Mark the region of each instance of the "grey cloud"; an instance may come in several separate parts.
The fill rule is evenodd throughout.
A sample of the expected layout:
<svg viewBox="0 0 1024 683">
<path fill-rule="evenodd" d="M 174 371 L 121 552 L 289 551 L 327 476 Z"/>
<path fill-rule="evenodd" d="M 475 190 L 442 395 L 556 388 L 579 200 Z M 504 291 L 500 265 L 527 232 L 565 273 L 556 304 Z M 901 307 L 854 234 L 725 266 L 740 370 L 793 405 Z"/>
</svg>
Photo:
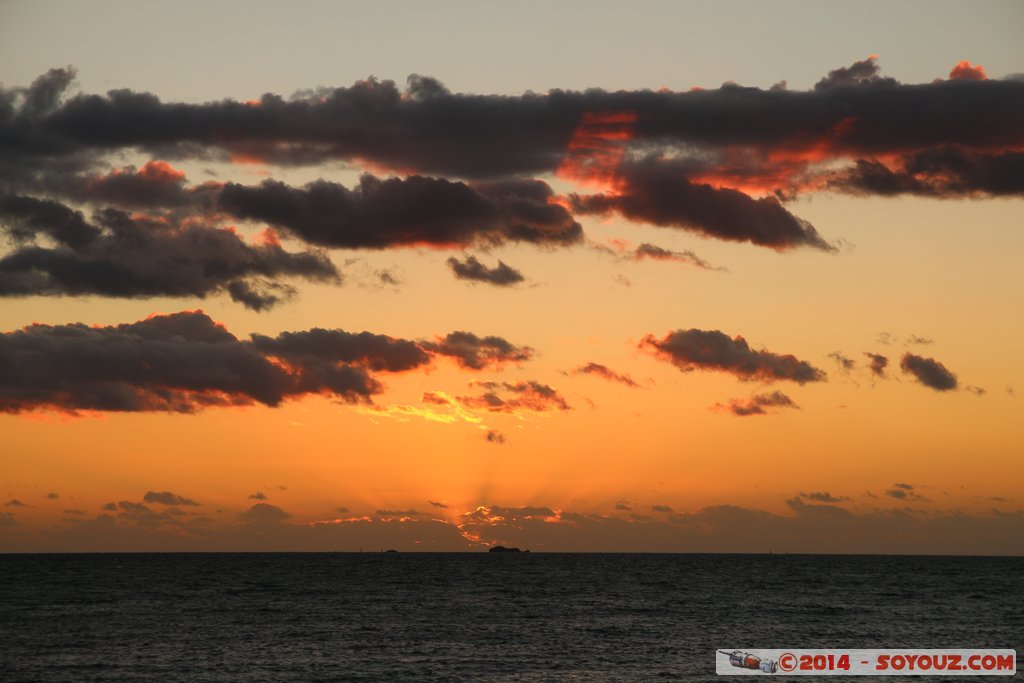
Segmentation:
<svg viewBox="0 0 1024 683">
<path fill-rule="evenodd" d="M 958 388 L 958 381 L 956 375 L 947 369 L 944 365 L 932 358 L 927 358 L 911 353 L 905 353 L 901 360 L 900 366 L 903 372 L 912 375 L 922 384 L 937 391 L 949 391 Z"/>
<path fill-rule="evenodd" d="M 520 271 L 499 260 L 497 266 L 489 267 L 480 262 L 475 256 L 470 255 L 463 262 L 455 257 L 451 257 L 447 260 L 447 264 L 458 279 L 487 283 L 498 286 L 510 286 L 524 281 L 525 278 Z"/>
<path fill-rule="evenodd" d="M 143 498 L 144 502 L 152 503 L 156 503 L 167 506 L 175 505 L 192 506 L 196 506 L 199 504 L 193 500 L 186 498 L 168 491 L 160 492 L 148 491 Z"/>
<path fill-rule="evenodd" d="M 825 380 L 825 373 L 806 362 L 788 354 L 780 354 L 752 349 L 743 337 L 732 338 L 718 330 L 681 329 L 669 333 L 660 340 L 649 334 L 641 342 L 641 347 L 652 350 L 656 355 L 670 362 L 685 373 L 698 369 L 714 370 L 733 374 L 741 380 L 770 382 L 786 380 L 800 384 Z"/>
</svg>

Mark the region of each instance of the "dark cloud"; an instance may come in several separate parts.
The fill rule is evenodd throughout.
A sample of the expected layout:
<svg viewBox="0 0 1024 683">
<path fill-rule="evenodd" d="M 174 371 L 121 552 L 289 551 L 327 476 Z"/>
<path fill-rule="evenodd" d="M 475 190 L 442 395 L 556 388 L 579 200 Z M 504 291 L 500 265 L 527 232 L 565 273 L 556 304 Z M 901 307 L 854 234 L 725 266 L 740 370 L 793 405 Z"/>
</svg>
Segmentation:
<svg viewBox="0 0 1024 683">
<path fill-rule="evenodd" d="M 614 509 L 618 511 L 628 511 L 632 510 L 631 506 L 629 505 L 629 501 L 619 501 L 615 504 Z"/>
<path fill-rule="evenodd" d="M 800 384 L 825 380 L 825 373 L 792 355 L 783 355 L 764 350 L 760 351 L 752 349 L 743 337 L 732 338 L 718 330 L 681 329 L 670 333 L 660 340 L 649 334 L 642 340 L 640 346 L 651 350 L 658 356 L 670 362 L 686 373 L 697 369 L 727 372 L 742 380 L 770 382 L 782 380 L 794 381 Z"/>
<path fill-rule="evenodd" d="M 864 352 L 864 355 L 870 359 L 869 367 L 872 373 L 879 378 L 886 378 L 886 369 L 890 360 L 886 356 L 869 352 Z"/>
<path fill-rule="evenodd" d="M 601 364 L 593 362 L 588 363 L 573 370 L 572 374 L 588 374 L 600 377 L 610 381 L 621 383 L 627 386 L 634 387 L 639 387 L 639 384 L 632 379 L 628 374 L 621 374 L 616 372 Z"/>
<path fill-rule="evenodd" d="M 356 364 L 377 371 L 399 372 L 417 368 L 430 363 L 430 355 L 415 342 L 367 332 L 353 333 L 342 330 L 333 330 L 315 328 L 301 332 L 284 332 L 273 338 L 258 334 L 252 335 L 252 342 L 255 347 L 268 354 L 312 368 L 323 368 L 336 363 Z"/>
<path fill-rule="evenodd" d="M 957 377 L 943 365 L 934 359 L 922 357 L 911 353 L 905 353 L 901 360 L 900 366 L 903 372 L 912 375 L 922 384 L 938 391 L 947 391 L 956 389 L 958 385 Z"/>
<path fill-rule="evenodd" d="M 451 256 L 446 262 L 458 279 L 483 282 L 499 286 L 509 286 L 525 281 L 524 276 L 516 269 L 499 260 L 495 267 L 488 267 L 479 261 L 475 256 L 470 255 L 463 261 Z"/>
<path fill-rule="evenodd" d="M 632 253 L 632 258 L 638 261 L 646 259 L 684 263 L 706 270 L 723 270 L 720 268 L 716 268 L 690 250 L 682 251 L 673 251 L 648 243 L 641 243 Z"/>
<path fill-rule="evenodd" d="M 371 175 L 363 175 L 358 186 L 351 190 L 336 183 L 320 180 L 297 189 L 275 180 L 266 180 L 260 186 L 225 185 L 220 193 L 219 208 L 237 218 L 261 221 L 284 229 L 311 244 L 354 249 L 422 246 L 455 247 L 516 241 L 553 245 L 571 244 L 582 240 L 582 230 L 565 208 L 553 202 L 554 194 L 543 181 L 509 180 L 471 186 L 461 182 L 415 175 L 405 178 L 381 179 Z"/>
<path fill-rule="evenodd" d="M 790 408 L 799 409 L 798 405 L 789 397 L 781 392 L 775 391 L 771 393 L 758 394 L 745 399 L 733 399 L 726 408 L 733 414 L 740 417 L 768 414 L 770 408 Z M 717 407 L 723 407 L 719 403 Z"/>
<path fill-rule="evenodd" d="M 484 433 L 484 438 L 486 442 L 502 445 L 508 442 L 505 435 L 498 431 L 489 429 Z"/>
<path fill-rule="evenodd" d="M 934 343 L 934 340 L 916 335 L 912 335 L 907 338 L 907 344 L 916 345 L 930 345 Z"/>
<path fill-rule="evenodd" d="M 55 492 L 51 492 L 46 495 L 46 499 L 50 500 L 54 500 L 59 499 L 60 495 Z"/>
<path fill-rule="evenodd" d="M 1019 120 L 1024 106 L 1024 84 L 1014 81 L 956 79 L 920 85 L 905 85 L 880 77 L 874 57 L 832 71 L 810 91 L 764 90 L 728 84 L 718 89 L 693 92 L 603 91 L 531 93 L 519 96 L 453 94 L 433 78 L 412 75 L 404 92 L 391 81 L 365 80 L 348 87 L 317 89 L 286 98 L 268 93 L 256 104 L 224 100 L 202 104 L 164 103 L 152 94 L 121 90 L 62 99 L 75 73 L 69 69 L 52 71 L 26 89 L 3 90 L 0 130 L 5 152 L 21 156 L 68 155 L 85 149 L 100 152 L 122 148 L 162 149 L 182 156 L 209 155 L 211 150 L 262 158 L 271 163 L 319 163 L 326 159 L 363 159 L 379 165 L 468 177 L 519 175 L 552 171 L 559 165 L 580 122 L 592 112 L 629 112 L 631 142 L 636 145 L 660 144 L 696 148 L 808 149 L 827 141 L 832 151 L 869 150 L 878 153 L 945 144 L 1005 146 L 1020 142 Z M 843 121 L 855 122 L 836 130 Z"/>
<path fill-rule="evenodd" d="M 885 495 L 892 498 L 903 501 L 926 502 L 930 500 L 915 491 L 915 486 L 904 483 L 895 483 L 892 488 L 886 491 Z"/>
<path fill-rule="evenodd" d="M 106 511 L 117 511 L 117 503 L 111 502 L 104 504 L 101 508 Z"/>
<path fill-rule="evenodd" d="M 15 522 L 13 515 L 0 516 L 0 544 L 12 552 L 95 551 L 328 551 L 391 548 L 410 550 L 482 551 L 496 543 L 546 551 L 605 552 L 693 552 L 718 553 L 785 551 L 793 553 L 991 555 L 1020 556 L 1024 551 L 1020 530 L 1024 511 L 995 511 L 981 516 L 954 510 L 909 510 L 907 499 L 889 498 L 892 507 L 850 510 L 832 503 L 814 502 L 807 493 L 786 501 L 785 515 L 725 504 L 706 507 L 690 512 L 677 511 L 643 515 L 617 513 L 613 515 L 588 514 L 541 505 L 520 507 L 482 506 L 459 515 L 457 522 L 404 515 L 320 520 L 293 519 L 285 510 L 261 503 L 243 513 L 237 524 L 157 513 L 137 503 L 127 503 L 116 517 L 108 514 L 36 530 Z"/>
<path fill-rule="evenodd" d="M 602 215 L 615 212 L 630 220 L 661 226 L 679 228 L 696 232 L 704 236 L 732 241 L 747 242 L 780 250 L 801 246 L 808 246 L 827 251 L 836 250 L 820 236 L 812 225 L 788 212 L 775 197 L 754 198 L 736 189 L 716 187 L 686 178 L 686 169 L 678 163 L 650 159 L 621 166 L 617 172 L 616 192 L 583 196 L 574 194 L 569 198 L 576 213 Z"/>
<path fill-rule="evenodd" d="M 5 503 L 4 507 L 25 507 L 24 503 L 17 499 L 12 499 Z"/>
<path fill-rule="evenodd" d="M 0 219 L 3 229 L 7 236 L 17 244 L 33 242 L 37 237 L 44 237 L 73 250 L 83 249 L 103 235 L 101 228 L 90 224 L 82 213 L 56 201 L 15 194 L 0 196 Z"/>
<path fill-rule="evenodd" d="M 651 506 L 651 510 L 655 512 L 664 513 L 673 513 L 673 508 L 669 506 L 665 505 L 660 505 L 656 504 Z"/>
<path fill-rule="evenodd" d="M 27 228 L 33 238 L 57 239 L 57 247 L 21 244 L 0 267 L 0 292 L 121 296 L 203 296 L 222 291 L 258 311 L 287 298 L 291 290 L 278 280 L 285 276 L 327 281 L 338 276 L 318 254 L 252 254 L 237 245 L 202 245 L 213 253 L 185 268 L 173 265 L 189 239 L 226 242 L 213 228 L 228 217 L 272 224 L 314 245 L 354 248 L 421 246 L 460 248 L 511 241 L 556 246 L 580 242 L 583 232 L 564 204 L 590 214 L 620 213 L 630 219 L 783 250 L 800 246 L 833 250 L 810 223 L 792 214 L 781 202 L 801 192 L 829 190 L 859 194 L 914 193 L 929 196 L 1006 196 L 1022 194 L 1024 80 L 983 80 L 984 69 L 964 62 L 953 69 L 950 80 L 909 86 L 881 76 L 874 56 L 830 72 L 809 91 L 751 88 L 729 83 L 717 89 L 688 92 L 586 90 L 512 96 L 454 94 L 433 78 L 412 74 L 405 88 L 371 78 L 346 87 L 320 88 L 285 97 L 269 93 L 256 102 L 222 100 L 198 104 L 162 101 L 153 94 L 126 90 L 68 96 L 74 69 L 53 69 L 27 87 L 0 87 L 0 198 L 20 198 L 4 210 L 7 232 L 24 234 L 33 214 L 48 213 L 45 225 Z M 272 179 L 255 186 L 209 183 L 188 187 L 183 175 L 163 160 L 112 170 L 110 162 L 128 151 L 167 158 L 245 159 L 280 165 L 319 165 L 327 159 L 401 171 L 407 178 L 364 177 L 351 189 L 322 179 L 298 189 Z M 110 212 L 110 206 L 141 210 L 149 216 L 116 219 L 168 224 L 145 244 L 146 258 L 113 239 L 107 220 L 87 220 L 77 209 L 44 204 L 59 198 Z M 525 178 L 554 172 L 571 179 L 575 173 L 606 181 L 607 192 L 561 201 L 545 182 Z M 707 267 L 692 253 L 640 248 L 637 258 L 668 258 Z M 199 217 L 212 237 L 195 234 Z M 475 181 L 452 180 L 420 174 L 441 174 Z"/>
<path fill-rule="evenodd" d="M 428 501 L 428 502 L 431 506 L 443 509 L 448 509 L 450 506 L 441 502 L 433 501 Z"/>
<path fill-rule="evenodd" d="M 836 191 L 863 196 L 875 195 L 890 196 L 906 194 L 938 198 L 1018 196 L 1024 193 L 1024 153 L 1017 151 L 974 151 L 955 147 L 943 146 L 909 153 L 892 160 L 858 159 L 852 167 L 840 171 L 828 177 L 828 188 Z"/>
<path fill-rule="evenodd" d="M 168 506 L 196 506 L 199 504 L 192 500 L 167 491 L 159 492 L 149 491 L 144 496 L 143 501 L 149 503 L 156 503 Z"/>
<path fill-rule="evenodd" d="M 834 360 L 839 370 L 845 373 L 849 372 L 855 368 L 856 362 L 852 359 L 838 352 L 833 352 L 827 355 L 828 357 Z"/>
<path fill-rule="evenodd" d="M 45 409 L 73 412 L 81 410 L 194 412 L 210 406 L 261 404 L 276 406 L 286 399 L 313 393 L 329 395 L 347 402 L 367 402 L 382 386 L 369 372 L 391 372 L 421 367 L 429 362 L 429 355 L 414 342 L 373 334 L 317 329 L 269 337 L 254 335 L 252 341 L 241 341 L 201 311 L 152 316 L 136 323 L 102 326 L 38 324 L 0 335 L 0 356 L 8 361 L 0 365 L 0 411 L 12 412 Z M 493 345 L 486 339 L 480 358 L 495 359 Z"/>
<path fill-rule="evenodd" d="M 489 366 L 496 367 L 506 363 L 516 363 L 528 361 L 535 354 L 531 347 L 517 345 L 499 336 L 488 336 L 480 337 L 467 331 L 455 331 L 433 342 L 421 342 L 420 346 L 427 352 L 451 358 L 461 367 L 474 370 L 479 370 Z"/>
<path fill-rule="evenodd" d="M 152 159 L 138 169 L 132 166 L 115 169 L 104 175 L 76 175 L 48 179 L 44 188 L 62 196 L 80 202 L 147 210 L 188 208 L 212 208 L 221 185 L 212 181 L 192 188 L 188 187 L 185 173 L 175 168 L 165 161 Z"/>
<path fill-rule="evenodd" d="M 858 61 L 847 67 L 843 67 L 830 71 L 827 76 L 823 78 L 815 84 L 814 89 L 820 91 L 839 87 L 880 85 L 894 86 L 898 83 L 893 79 L 879 76 L 880 69 L 877 63 L 877 56 L 871 56 L 864 60 Z"/>
<path fill-rule="evenodd" d="M 271 504 L 261 502 L 255 504 L 240 514 L 240 517 L 246 522 L 252 524 L 282 524 L 292 517 L 291 515 L 282 509 Z"/>
<path fill-rule="evenodd" d="M 850 497 L 834 496 L 828 492 L 811 492 L 807 493 L 797 493 L 798 498 L 803 498 L 820 503 L 834 504 L 849 501 Z"/>
<path fill-rule="evenodd" d="M 129 501 L 121 501 L 117 504 L 118 518 L 139 526 L 149 528 L 161 528 L 178 525 L 175 513 L 176 508 L 168 508 L 162 511 L 158 512 L 141 503 Z"/>
<path fill-rule="evenodd" d="M 165 296 L 205 298 L 223 291 L 250 308 L 262 310 L 288 297 L 294 290 L 275 281 L 280 278 L 299 278 L 320 282 L 339 282 L 341 277 L 326 255 L 318 251 L 288 252 L 273 238 L 250 244 L 234 231 L 195 224 L 177 225 L 158 217 L 132 215 L 117 209 L 97 210 L 91 223 L 80 213 L 54 201 L 16 195 L 0 196 L 0 231 L 15 241 L 15 248 L 0 257 L 0 298 L 45 295 L 95 295 L 123 298 L 146 298 Z"/>
<path fill-rule="evenodd" d="M 260 491 L 256 491 L 248 496 L 248 499 L 252 499 L 262 501 L 267 500 L 266 494 Z"/>
<path fill-rule="evenodd" d="M 549 386 L 535 381 L 531 380 L 512 383 L 482 382 L 475 383 L 486 390 L 481 396 L 462 396 L 457 399 L 465 407 L 484 409 L 494 412 L 506 412 L 513 413 L 522 410 L 541 412 L 556 410 L 571 410 L 570 406 L 556 390 Z"/>
<path fill-rule="evenodd" d="M 987 394 L 987 390 L 982 387 L 968 385 L 965 388 L 965 390 L 977 396 L 983 396 Z"/>
</svg>

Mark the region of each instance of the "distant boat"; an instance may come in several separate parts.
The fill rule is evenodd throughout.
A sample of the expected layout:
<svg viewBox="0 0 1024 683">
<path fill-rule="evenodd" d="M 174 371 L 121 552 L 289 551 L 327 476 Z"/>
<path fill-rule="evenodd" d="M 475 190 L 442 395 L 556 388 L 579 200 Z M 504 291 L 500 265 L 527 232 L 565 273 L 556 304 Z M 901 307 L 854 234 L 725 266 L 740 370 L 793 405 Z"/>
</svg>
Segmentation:
<svg viewBox="0 0 1024 683">
<path fill-rule="evenodd" d="M 394 549 L 389 549 L 383 552 L 390 553 L 397 553 L 398 551 Z"/>
<path fill-rule="evenodd" d="M 497 545 L 490 548 L 487 552 L 494 553 L 512 553 L 529 552 L 529 550 L 523 551 L 517 547 L 508 547 Z"/>
</svg>

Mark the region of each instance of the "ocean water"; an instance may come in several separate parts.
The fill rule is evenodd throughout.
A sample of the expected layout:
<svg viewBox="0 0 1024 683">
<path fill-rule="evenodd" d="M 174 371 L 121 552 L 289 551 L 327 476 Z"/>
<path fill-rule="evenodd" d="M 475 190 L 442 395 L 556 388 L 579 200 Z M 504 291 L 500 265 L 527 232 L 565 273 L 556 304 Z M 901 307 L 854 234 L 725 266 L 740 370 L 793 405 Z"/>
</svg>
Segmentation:
<svg viewBox="0 0 1024 683">
<path fill-rule="evenodd" d="M 560 554 L 190 554 L 0 555 L 0 681 L 714 681 L 715 648 L 1011 647 L 1024 655 L 1024 558 L 947 558 L 866 556 Z"/>
</svg>

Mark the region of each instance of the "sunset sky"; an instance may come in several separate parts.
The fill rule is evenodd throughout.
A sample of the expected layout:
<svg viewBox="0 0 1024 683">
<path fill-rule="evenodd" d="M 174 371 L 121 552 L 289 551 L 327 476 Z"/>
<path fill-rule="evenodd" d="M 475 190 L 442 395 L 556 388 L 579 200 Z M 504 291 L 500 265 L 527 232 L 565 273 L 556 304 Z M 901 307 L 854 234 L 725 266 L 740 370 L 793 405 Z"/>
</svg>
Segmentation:
<svg viewBox="0 0 1024 683">
<path fill-rule="evenodd" d="M 555 3 L 175 3 L 6 1 L 0 12 L 0 551 L 267 550 L 483 550 L 497 542 L 539 551 L 798 552 L 1024 554 L 1024 269 L 1024 45 L 1024 6 L 1017 2 Z"/>
</svg>

